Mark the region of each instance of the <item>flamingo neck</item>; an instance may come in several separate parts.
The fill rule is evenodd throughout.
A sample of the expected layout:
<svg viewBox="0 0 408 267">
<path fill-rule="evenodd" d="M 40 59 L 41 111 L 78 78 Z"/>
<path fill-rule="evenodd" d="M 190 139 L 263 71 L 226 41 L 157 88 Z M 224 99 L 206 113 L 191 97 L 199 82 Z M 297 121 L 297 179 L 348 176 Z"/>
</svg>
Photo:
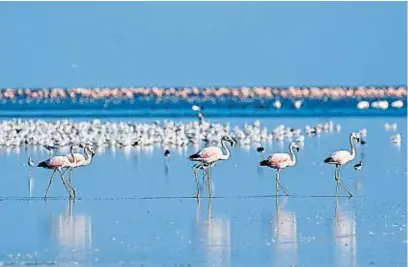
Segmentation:
<svg viewBox="0 0 408 267">
<path fill-rule="evenodd" d="M 293 147 L 291 143 L 289 146 L 289 154 L 293 165 L 294 164 L 296 163 L 296 157 L 294 152 L 293 151 Z"/>
<path fill-rule="evenodd" d="M 353 140 L 352 135 L 350 135 L 349 142 L 350 142 L 351 152 L 351 157 L 354 158 L 355 156 L 355 151 L 356 153 Z"/>
<path fill-rule="evenodd" d="M 222 143 L 222 147 L 226 152 L 226 154 L 223 154 L 220 158 L 220 159 L 225 160 L 229 159 L 230 157 L 230 152 L 228 148 L 225 143 L 226 141 L 227 140 L 222 140 L 221 143 Z"/>
<path fill-rule="evenodd" d="M 69 160 L 71 163 L 75 163 L 74 151 L 73 151 L 75 146 L 73 145 L 71 145 L 70 150 L 71 159 L 70 157 Z"/>
<path fill-rule="evenodd" d="M 92 155 L 91 152 L 90 152 L 88 147 L 86 147 L 84 148 L 85 164 L 89 164 L 90 163 L 92 159 Z"/>
</svg>

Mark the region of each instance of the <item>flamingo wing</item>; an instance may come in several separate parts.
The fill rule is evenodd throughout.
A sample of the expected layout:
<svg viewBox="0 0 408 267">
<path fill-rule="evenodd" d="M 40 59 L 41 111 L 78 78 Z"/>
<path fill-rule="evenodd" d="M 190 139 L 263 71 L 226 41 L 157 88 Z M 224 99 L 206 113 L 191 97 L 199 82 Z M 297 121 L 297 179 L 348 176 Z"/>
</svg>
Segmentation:
<svg viewBox="0 0 408 267">
<path fill-rule="evenodd" d="M 202 161 L 200 162 L 210 163 L 215 161 L 219 159 L 222 154 L 222 152 L 220 148 L 218 147 L 206 147 L 194 154 L 189 157 L 190 160 L 195 161 Z"/>
<path fill-rule="evenodd" d="M 351 153 L 347 150 L 340 150 L 333 153 L 332 153 L 330 157 L 326 158 L 325 162 L 331 164 L 340 164 L 340 165 L 344 164 L 350 160 L 351 158 Z"/>
<path fill-rule="evenodd" d="M 47 166 L 53 168 L 63 167 L 68 165 L 69 163 L 67 157 L 63 156 L 54 156 L 46 161 Z"/>
<path fill-rule="evenodd" d="M 277 153 L 270 155 L 267 159 L 267 166 L 271 167 L 272 168 L 277 168 L 282 169 L 287 167 L 291 160 L 290 155 L 286 153 Z"/>
</svg>

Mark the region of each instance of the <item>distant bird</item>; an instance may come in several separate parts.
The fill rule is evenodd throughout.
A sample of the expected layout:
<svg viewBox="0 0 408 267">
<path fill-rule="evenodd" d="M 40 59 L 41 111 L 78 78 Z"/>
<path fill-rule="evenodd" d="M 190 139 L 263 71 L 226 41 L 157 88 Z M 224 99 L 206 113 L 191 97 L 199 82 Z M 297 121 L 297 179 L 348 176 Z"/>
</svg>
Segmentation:
<svg viewBox="0 0 408 267">
<path fill-rule="evenodd" d="M 31 155 L 28 160 L 28 166 L 33 167 L 34 167 L 35 164 L 34 163 L 31 157 Z"/>
<path fill-rule="evenodd" d="M 50 158 L 52 155 L 52 151 L 56 149 L 58 149 L 58 147 L 53 145 L 44 145 L 43 147 L 47 150 L 48 150 Z"/>
<path fill-rule="evenodd" d="M 397 134 L 393 136 L 390 137 L 392 138 L 390 138 L 392 143 L 396 144 L 400 144 L 402 140 L 401 135 L 402 134 Z"/>
<path fill-rule="evenodd" d="M 341 182 L 340 178 L 340 174 L 343 166 L 354 159 L 356 155 L 356 153 L 354 145 L 354 140 L 360 141 L 360 134 L 355 132 L 352 132 L 349 137 L 350 146 L 351 148 L 351 152 L 347 150 L 339 150 L 335 152 L 328 157 L 324 160 L 324 163 L 333 164 L 335 165 L 335 179 L 337 184 L 336 187 L 336 197 L 338 193 L 338 188 L 339 184 L 347 191 L 350 197 L 352 197 L 353 196 L 349 189 Z"/>
<path fill-rule="evenodd" d="M 353 167 L 356 171 L 360 171 L 362 167 L 362 162 L 360 159 L 359 163 L 355 164 Z"/>
<path fill-rule="evenodd" d="M 222 148 L 214 146 L 204 148 L 194 154 L 190 155 L 188 158 L 189 160 L 194 161 L 201 162 L 194 167 L 194 173 L 196 181 L 197 193 L 196 197 L 199 198 L 200 194 L 198 181 L 197 174 L 200 169 L 204 168 L 208 168 L 207 174 L 208 182 L 210 185 L 211 175 L 211 169 L 214 163 L 220 160 L 228 160 L 231 154 L 227 146 L 226 147 L 226 142 L 229 142 L 232 147 L 234 144 L 234 140 L 230 136 L 226 135 L 221 138 Z M 225 150 L 225 155 L 224 153 Z"/>
<path fill-rule="evenodd" d="M 169 150 L 167 148 L 164 153 L 164 156 L 167 158 L 169 158 L 171 154 Z"/>
<path fill-rule="evenodd" d="M 260 146 L 262 147 L 259 147 L 256 149 L 258 153 L 260 153 L 261 160 L 262 158 L 263 160 L 264 147 Z"/>
<path fill-rule="evenodd" d="M 279 188 L 278 183 L 282 188 L 287 196 L 289 195 L 288 191 L 286 189 L 283 185 L 280 180 L 280 171 L 288 167 L 292 167 L 295 166 L 296 162 L 296 157 L 294 151 L 293 153 L 293 148 L 295 148 L 298 152 L 300 148 L 299 143 L 295 142 L 291 142 L 289 145 L 289 153 L 275 153 L 269 156 L 266 160 L 262 160 L 260 163 L 260 166 L 266 166 L 277 170 L 276 175 L 276 195 L 278 195 Z"/>
</svg>

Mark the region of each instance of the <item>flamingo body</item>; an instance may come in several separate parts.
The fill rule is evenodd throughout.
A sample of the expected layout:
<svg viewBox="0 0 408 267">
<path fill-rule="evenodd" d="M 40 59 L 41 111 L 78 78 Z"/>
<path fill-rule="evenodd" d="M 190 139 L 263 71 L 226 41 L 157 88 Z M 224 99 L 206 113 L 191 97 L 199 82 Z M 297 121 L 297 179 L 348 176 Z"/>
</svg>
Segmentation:
<svg viewBox="0 0 408 267">
<path fill-rule="evenodd" d="M 260 165 L 263 166 L 265 166 L 276 169 L 283 169 L 289 167 L 291 167 L 295 165 L 295 161 L 293 161 L 291 160 L 291 156 L 287 153 L 276 153 L 271 155 L 265 160 L 261 161 Z"/>
<path fill-rule="evenodd" d="M 344 165 L 351 161 L 355 158 L 355 154 L 353 154 L 349 151 L 345 150 L 340 150 L 331 154 L 331 156 L 327 157 L 324 161 L 325 163 L 339 165 Z"/>
<path fill-rule="evenodd" d="M 203 149 L 202 149 L 196 153 L 190 156 L 189 157 L 188 159 L 192 161 L 198 161 L 207 165 L 219 160 L 222 160 L 224 155 L 220 147 L 207 147 Z"/>
<path fill-rule="evenodd" d="M 48 169 L 54 169 L 67 167 L 71 166 L 71 163 L 66 156 L 55 156 L 41 162 L 36 166 L 39 167 L 40 167 Z"/>
</svg>

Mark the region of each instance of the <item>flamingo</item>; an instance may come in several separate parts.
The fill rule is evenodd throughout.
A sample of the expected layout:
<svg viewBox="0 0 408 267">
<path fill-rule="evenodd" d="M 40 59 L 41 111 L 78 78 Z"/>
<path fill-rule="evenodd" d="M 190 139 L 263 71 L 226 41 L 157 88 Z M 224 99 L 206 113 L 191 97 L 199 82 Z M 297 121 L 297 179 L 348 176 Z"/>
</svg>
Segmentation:
<svg viewBox="0 0 408 267">
<path fill-rule="evenodd" d="M 335 152 L 328 157 L 324 160 L 324 163 L 333 164 L 335 165 L 335 179 L 337 184 L 336 187 L 336 197 L 338 193 L 338 188 L 339 184 L 347 191 L 350 197 L 352 197 L 353 196 L 349 189 L 341 182 L 340 178 L 340 174 L 343 166 L 354 159 L 356 155 L 356 153 L 353 140 L 360 141 L 360 134 L 355 132 L 351 132 L 349 138 L 350 145 L 351 149 L 351 152 L 347 150 L 339 150 Z"/>
<path fill-rule="evenodd" d="M 204 168 L 208 169 L 206 172 L 208 178 L 208 182 L 210 186 L 211 173 L 211 169 L 217 161 L 222 160 L 228 160 L 231 154 L 227 146 L 226 147 L 226 142 L 229 142 L 232 147 L 235 142 L 230 136 L 224 135 L 221 139 L 222 148 L 215 146 L 207 147 L 202 149 L 194 154 L 190 155 L 188 158 L 189 160 L 194 161 L 201 162 L 194 166 L 194 173 L 196 181 L 197 189 L 197 193 L 196 197 L 199 198 L 200 194 L 198 181 L 197 174 L 199 170 Z M 223 148 L 226 153 L 224 154 Z M 211 195 L 211 192 L 208 193 Z"/>
<path fill-rule="evenodd" d="M 266 166 L 277 170 L 276 175 L 276 195 L 278 195 L 278 191 L 279 189 L 278 184 L 281 186 L 287 196 L 289 195 L 288 191 L 286 189 L 283 185 L 280 180 L 280 172 L 284 169 L 288 167 L 292 167 L 295 166 L 296 162 L 296 157 L 293 151 L 294 147 L 298 152 L 300 148 L 299 144 L 296 142 L 291 142 L 289 145 L 289 153 L 275 153 L 270 155 L 267 159 L 260 162 L 260 166 Z"/>
<path fill-rule="evenodd" d="M 66 168 L 72 166 L 73 162 L 71 162 L 67 156 L 54 156 L 40 163 L 35 167 L 39 167 L 53 170 L 53 172 L 50 178 L 50 179 L 44 198 L 46 198 L 54 176 L 57 170 L 60 173 L 62 182 L 69 194 L 69 197 L 72 198 L 72 195 L 70 190 L 68 189 L 71 189 L 74 196 L 75 196 L 75 190 L 70 186 L 66 183 L 63 173 L 60 171 L 64 168 Z"/>
<path fill-rule="evenodd" d="M 90 164 L 95 154 L 96 154 L 92 146 L 85 146 L 81 144 L 79 146 L 84 149 L 84 154 L 78 153 L 73 153 L 74 146 L 75 147 L 79 147 L 77 146 L 79 145 L 72 145 L 71 148 L 70 154 L 66 155 L 67 158 L 73 163 L 69 166 L 67 168 L 63 173 L 64 176 L 67 171 L 69 171 L 70 176 L 69 177 L 69 183 L 72 189 L 72 172 L 74 168 L 76 168 L 86 166 Z"/>
</svg>

